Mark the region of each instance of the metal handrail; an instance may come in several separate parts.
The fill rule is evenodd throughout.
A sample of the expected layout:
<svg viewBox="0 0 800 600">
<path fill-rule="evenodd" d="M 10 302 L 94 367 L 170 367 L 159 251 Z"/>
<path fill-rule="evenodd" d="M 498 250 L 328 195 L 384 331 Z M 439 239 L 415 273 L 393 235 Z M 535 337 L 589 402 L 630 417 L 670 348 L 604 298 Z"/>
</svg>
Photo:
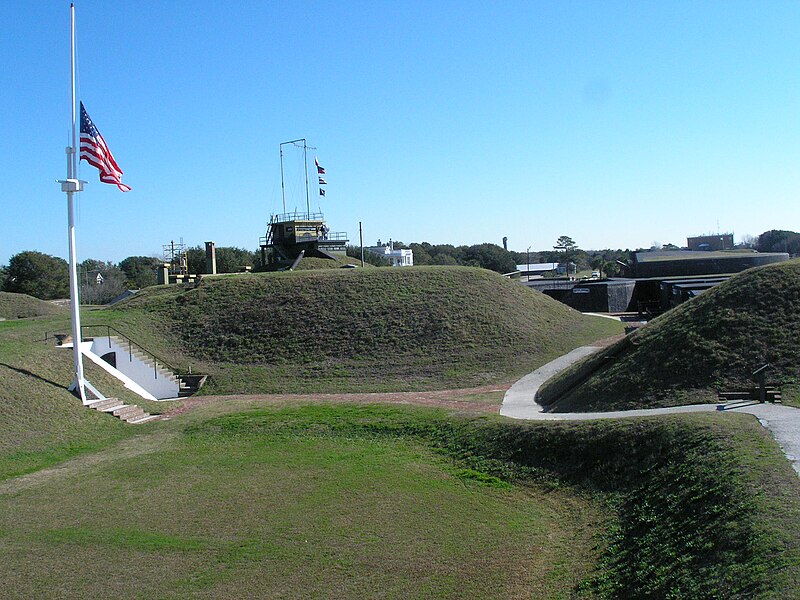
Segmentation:
<svg viewBox="0 0 800 600">
<path fill-rule="evenodd" d="M 316 213 L 292 212 L 291 213 L 273 214 L 270 223 L 286 222 L 289 221 L 316 221 L 325 219 L 323 213 Z"/>
<path fill-rule="evenodd" d="M 92 328 L 105 328 L 108 341 L 109 348 L 111 348 L 111 333 L 112 331 L 124 340 L 128 342 L 129 360 L 132 361 L 132 351 L 134 346 L 135 348 L 152 358 L 154 362 L 154 368 L 155 378 L 158 379 L 158 367 L 159 363 L 164 367 L 168 368 L 175 376 L 180 376 L 181 371 L 148 350 L 114 327 L 107 325 L 81 325 L 81 335 L 82 339 L 84 330 Z"/>
<path fill-rule="evenodd" d="M 289 236 L 295 238 L 296 243 L 300 243 L 316 241 L 348 241 L 347 232 L 329 232 L 326 236 L 314 235 L 310 233 L 299 236 Z M 263 247 L 271 245 L 271 236 L 261 236 L 259 239 L 259 245 Z"/>
</svg>

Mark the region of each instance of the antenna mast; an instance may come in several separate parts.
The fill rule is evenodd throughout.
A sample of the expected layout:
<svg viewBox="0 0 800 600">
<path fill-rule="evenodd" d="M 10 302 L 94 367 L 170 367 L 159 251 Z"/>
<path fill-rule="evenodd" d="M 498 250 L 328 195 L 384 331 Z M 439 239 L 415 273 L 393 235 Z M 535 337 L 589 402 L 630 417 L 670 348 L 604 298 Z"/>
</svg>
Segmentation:
<svg viewBox="0 0 800 600">
<path fill-rule="evenodd" d="M 310 218 L 311 214 L 310 209 L 309 182 L 308 177 L 308 161 L 307 156 L 308 146 L 305 138 L 301 138 L 281 143 L 279 146 L 280 150 L 281 170 L 281 180 L 283 204 L 284 213 L 286 213 L 285 194 L 285 186 L 283 160 L 283 145 L 295 145 L 302 141 L 304 164 L 305 186 L 307 210 L 306 217 Z"/>
<path fill-rule="evenodd" d="M 281 177 L 282 194 L 283 206 L 283 213 L 286 214 L 285 191 L 284 175 L 283 160 L 283 153 L 282 146 L 285 144 L 281 143 L 279 146 L 280 157 Z"/>
</svg>

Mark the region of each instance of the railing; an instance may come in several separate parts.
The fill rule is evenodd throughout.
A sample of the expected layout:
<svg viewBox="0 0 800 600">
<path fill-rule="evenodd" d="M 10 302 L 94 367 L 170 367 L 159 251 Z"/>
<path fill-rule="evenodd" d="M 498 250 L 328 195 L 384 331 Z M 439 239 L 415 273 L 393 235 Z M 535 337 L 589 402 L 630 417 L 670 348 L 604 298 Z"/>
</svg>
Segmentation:
<svg viewBox="0 0 800 600">
<path fill-rule="evenodd" d="M 309 233 L 301 235 L 290 236 L 286 239 L 292 240 L 296 243 L 300 243 L 314 241 L 348 241 L 347 232 L 329 232 L 326 236 L 318 235 L 313 235 Z M 259 239 L 259 243 L 260 247 L 265 247 L 271 245 L 271 236 L 261 236 Z M 283 242 L 286 240 L 280 240 Z"/>
<path fill-rule="evenodd" d="M 765 363 L 753 371 L 751 375 L 756 381 L 758 385 L 759 401 L 762 404 L 766 402 L 766 377 L 767 373 L 771 368 L 771 363 Z"/>
<path fill-rule="evenodd" d="M 115 328 L 108 325 L 83 325 L 81 328 L 81 337 L 83 338 L 85 330 L 92 329 L 105 329 L 106 333 L 103 337 L 107 337 L 109 350 L 112 346 L 111 341 L 111 332 L 113 331 L 116 337 L 122 338 L 128 345 L 129 361 L 132 361 L 132 353 L 134 348 L 148 356 L 153 360 L 154 370 L 154 378 L 158 380 L 158 369 L 159 363 L 174 373 L 179 376 L 180 371 L 165 361 L 143 347 Z"/>
<path fill-rule="evenodd" d="M 323 213 L 314 213 L 292 212 L 291 213 L 275 214 L 271 217 L 271 223 L 275 223 L 291 221 L 320 221 L 324 219 Z"/>
</svg>

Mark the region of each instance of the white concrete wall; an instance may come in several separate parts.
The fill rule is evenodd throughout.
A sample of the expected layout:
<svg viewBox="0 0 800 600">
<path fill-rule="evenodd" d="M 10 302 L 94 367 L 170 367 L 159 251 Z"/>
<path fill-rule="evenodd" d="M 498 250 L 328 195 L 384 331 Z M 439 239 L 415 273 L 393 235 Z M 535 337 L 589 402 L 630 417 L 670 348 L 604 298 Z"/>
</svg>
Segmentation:
<svg viewBox="0 0 800 600">
<path fill-rule="evenodd" d="M 92 342 L 81 342 L 81 353 L 87 358 L 114 377 L 122 382 L 124 387 L 132 391 L 141 397 L 147 400 L 158 400 L 154 396 L 131 379 L 104 360 L 92 351 Z M 95 390 L 92 390 L 99 396 Z"/>
<path fill-rule="evenodd" d="M 109 337 L 99 337 L 94 339 L 91 348 L 92 353 L 101 357 L 110 352 L 114 352 L 116 356 L 116 369 L 157 399 L 177 398 L 179 390 L 179 383 L 170 370 L 159 366 L 156 371 L 151 363 L 146 362 L 135 355 L 130 356 L 127 343 L 117 340 L 112 335 L 109 348 Z"/>
</svg>

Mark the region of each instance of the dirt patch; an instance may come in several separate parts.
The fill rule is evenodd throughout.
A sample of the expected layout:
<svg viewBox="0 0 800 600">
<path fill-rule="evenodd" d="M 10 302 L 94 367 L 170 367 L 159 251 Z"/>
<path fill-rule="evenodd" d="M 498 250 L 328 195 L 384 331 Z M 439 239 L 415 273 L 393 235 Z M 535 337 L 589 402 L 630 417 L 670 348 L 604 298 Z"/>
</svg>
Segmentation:
<svg viewBox="0 0 800 600">
<path fill-rule="evenodd" d="M 333 394 L 283 394 L 204 396 L 186 398 L 180 406 L 164 414 L 161 418 L 171 418 L 188 412 L 199 406 L 211 403 L 222 403 L 234 400 L 295 403 L 308 402 L 343 402 L 369 404 L 384 403 L 427 406 L 475 412 L 492 413 L 499 413 L 503 396 L 511 385 L 492 385 L 475 388 L 449 390 L 414 392 Z"/>
</svg>

